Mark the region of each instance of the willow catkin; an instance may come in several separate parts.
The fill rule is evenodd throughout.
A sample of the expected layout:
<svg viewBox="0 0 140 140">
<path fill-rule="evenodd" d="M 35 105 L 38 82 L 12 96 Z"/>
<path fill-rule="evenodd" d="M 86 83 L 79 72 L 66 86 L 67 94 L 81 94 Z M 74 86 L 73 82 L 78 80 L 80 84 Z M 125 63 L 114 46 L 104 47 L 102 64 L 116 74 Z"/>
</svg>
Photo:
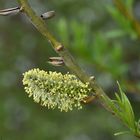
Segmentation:
<svg viewBox="0 0 140 140">
<path fill-rule="evenodd" d="M 81 101 L 83 101 L 88 95 L 88 94 L 91 90 L 88 83 L 84 84 L 73 75 L 71 74 L 66 74 L 64 75 L 60 73 L 54 72 L 50 72 L 52 71 L 47 72 L 43 70 L 36 69 L 32 69 L 27 72 L 24 73 L 23 84 L 25 87 L 25 91 L 28 93 L 29 97 L 33 97 L 33 100 L 38 103 L 39 103 L 43 106 L 47 106 L 50 109 L 58 108 L 59 109 L 62 111 L 66 111 L 66 112 L 73 109 L 74 108 L 80 109 L 82 108 Z"/>
</svg>

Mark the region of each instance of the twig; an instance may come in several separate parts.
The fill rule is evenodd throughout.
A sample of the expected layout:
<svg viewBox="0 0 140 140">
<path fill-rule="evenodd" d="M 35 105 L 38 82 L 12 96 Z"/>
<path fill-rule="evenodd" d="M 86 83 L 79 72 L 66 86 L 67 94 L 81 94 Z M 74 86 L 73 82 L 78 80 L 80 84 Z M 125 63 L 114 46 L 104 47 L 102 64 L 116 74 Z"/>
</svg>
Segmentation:
<svg viewBox="0 0 140 140">
<path fill-rule="evenodd" d="M 72 56 L 66 48 L 58 41 L 55 38 L 49 31 L 47 28 L 45 21 L 40 17 L 36 15 L 37 14 L 33 11 L 28 2 L 28 0 L 18 0 L 19 3 L 22 7 L 22 12 L 24 12 L 32 22 L 33 24 L 42 35 L 46 37 L 51 44 L 54 49 L 64 61 L 65 64 L 69 69 L 72 72 L 84 83 L 89 82 L 90 86 L 95 92 L 95 97 L 98 97 L 98 99 L 103 106 L 107 109 L 109 108 L 107 104 L 104 100 L 105 98 L 109 99 L 109 97 L 108 97 L 100 86 L 98 86 L 95 80 L 96 79 L 91 80 L 91 77 L 83 71 L 80 67 L 76 62 Z"/>
<path fill-rule="evenodd" d="M 31 8 L 27 0 L 18 0 L 21 5 L 23 9 L 23 12 L 27 14 L 27 15 L 31 20 L 32 22 L 41 34 L 45 36 L 52 45 L 52 46 L 55 50 L 63 59 L 67 67 L 74 73 L 78 76 L 78 78 L 84 82 L 88 82 L 89 80 L 89 76 L 86 75 L 84 71 L 82 71 L 78 64 L 75 61 L 71 55 L 68 51 L 61 43 L 57 41 L 54 37 L 49 31 L 46 26 L 45 20 L 44 22 L 41 17 L 37 16 L 33 10 Z"/>
</svg>

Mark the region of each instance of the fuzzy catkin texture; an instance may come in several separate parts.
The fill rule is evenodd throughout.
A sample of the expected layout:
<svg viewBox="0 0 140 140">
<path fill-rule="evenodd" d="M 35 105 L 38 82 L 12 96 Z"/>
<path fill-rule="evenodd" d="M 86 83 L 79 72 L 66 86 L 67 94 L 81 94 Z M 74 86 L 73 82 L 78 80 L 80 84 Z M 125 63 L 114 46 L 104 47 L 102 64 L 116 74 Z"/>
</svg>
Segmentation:
<svg viewBox="0 0 140 140">
<path fill-rule="evenodd" d="M 60 73 L 54 72 L 50 72 L 52 71 L 47 72 L 43 70 L 35 69 L 33 69 L 26 72 L 22 75 L 24 76 L 23 80 L 23 84 L 25 87 L 25 91 L 28 93 L 29 97 L 33 97 L 33 100 L 38 103 L 39 103 L 43 106 L 47 106 L 50 109 L 58 108 L 59 109 L 66 112 L 72 110 L 74 109 L 72 108 L 82 109 L 81 101 L 82 101 L 87 97 L 89 92 L 91 92 L 91 90 L 88 83 L 85 84 L 78 80 L 74 75 L 70 74 L 66 74 L 64 75 Z"/>
</svg>

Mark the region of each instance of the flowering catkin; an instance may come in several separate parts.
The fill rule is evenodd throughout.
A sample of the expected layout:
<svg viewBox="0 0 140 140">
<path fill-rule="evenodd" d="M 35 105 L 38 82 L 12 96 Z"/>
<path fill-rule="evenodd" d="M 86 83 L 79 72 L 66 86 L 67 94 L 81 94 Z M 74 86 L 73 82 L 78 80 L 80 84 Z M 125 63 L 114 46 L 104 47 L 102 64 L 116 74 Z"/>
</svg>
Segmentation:
<svg viewBox="0 0 140 140">
<path fill-rule="evenodd" d="M 23 84 L 25 86 L 25 90 L 28 94 L 30 98 L 32 96 L 35 102 L 39 103 L 43 106 L 47 106 L 47 107 L 52 109 L 56 108 L 56 107 L 62 111 L 66 111 L 66 112 L 73 109 L 74 107 L 80 109 L 82 108 L 81 101 L 83 101 L 88 95 L 88 94 L 91 90 L 88 85 L 90 85 L 87 83 L 85 84 L 78 80 L 75 76 L 71 74 L 67 74 L 63 75 L 60 73 L 54 72 L 50 72 L 52 71 L 47 72 L 43 70 L 36 69 L 32 69 L 27 72 L 24 73 Z"/>
</svg>

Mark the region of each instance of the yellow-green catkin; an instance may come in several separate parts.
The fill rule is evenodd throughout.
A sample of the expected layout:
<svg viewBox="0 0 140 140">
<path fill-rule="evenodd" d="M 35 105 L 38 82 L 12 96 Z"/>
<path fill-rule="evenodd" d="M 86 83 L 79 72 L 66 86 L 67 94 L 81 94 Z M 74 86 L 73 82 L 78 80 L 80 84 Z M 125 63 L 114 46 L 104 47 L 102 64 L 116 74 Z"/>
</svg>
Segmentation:
<svg viewBox="0 0 140 140">
<path fill-rule="evenodd" d="M 66 74 L 64 75 L 60 73 L 54 72 L 50 72 L 52 71 L 47 72 L 43 70 L 35 69 L 33 69 L 26 72 L 22 75 L 24 76 L 23 80 L 23 84 L 25 87 L 25 91 L 28 93 L 29 97 L 33 97 L 33 100 L 38 103 L 39 103 L 43 106 L 47 106 L 50 109 L 58 108 L 59 109 L 66 112 L 75 108 L 81 109 L 82 108 L 81 101 L 83 101 L 88 95 L 88 94 L 91 90 L 88 83 L 85 84 L 78 80 L 74 75 L 70 74 Z"/>
</svg>

